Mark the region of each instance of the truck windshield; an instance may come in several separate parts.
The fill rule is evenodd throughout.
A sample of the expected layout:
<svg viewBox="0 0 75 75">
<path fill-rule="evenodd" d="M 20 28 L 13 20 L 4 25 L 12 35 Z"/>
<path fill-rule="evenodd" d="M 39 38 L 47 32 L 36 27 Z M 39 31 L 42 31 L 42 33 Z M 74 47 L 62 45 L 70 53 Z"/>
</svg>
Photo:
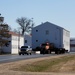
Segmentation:
<svg viewBox="0 0 75 75">
<path fill-rule="evenodd" d="M 42 44 L 41 46 L 46 46 L 46 44 Z"/>
<path fill-rule="evenodd" d="M 28 48 L 28 46 L 23 46 L 20 48 Z"/>
</svg>

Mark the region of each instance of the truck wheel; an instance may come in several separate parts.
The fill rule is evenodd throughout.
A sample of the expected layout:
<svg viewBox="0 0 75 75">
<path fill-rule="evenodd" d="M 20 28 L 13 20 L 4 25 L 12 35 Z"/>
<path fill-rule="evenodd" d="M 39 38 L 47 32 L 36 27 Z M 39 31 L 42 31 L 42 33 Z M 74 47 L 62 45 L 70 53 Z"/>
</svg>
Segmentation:
<svg viewBox="0 0 75 75">
<path fill-rule="evenodd" d="M 57 54 L 61 54 L 60 51 L 57 51 Z"/>
<path fill-rule="evenodd" d="M 30 54 L 31 56 L 31 53 Z"/>
<path fill-rule="evenodd" d="M 21 55 L 21 53 L 18 54 Z"/>
<path fill-rule="evenodd" d="M 55 51 L 55 54 L 57 54 L 57 51 Z"/>
<path fill-rule="evenodd" d="M 25 53 L 21 54 L 24 55 L 24 54 Z"/>
<path fill-rule="evenodd" d="M 29 55 L 28 52 L 27 55 Z"/>
</svg>

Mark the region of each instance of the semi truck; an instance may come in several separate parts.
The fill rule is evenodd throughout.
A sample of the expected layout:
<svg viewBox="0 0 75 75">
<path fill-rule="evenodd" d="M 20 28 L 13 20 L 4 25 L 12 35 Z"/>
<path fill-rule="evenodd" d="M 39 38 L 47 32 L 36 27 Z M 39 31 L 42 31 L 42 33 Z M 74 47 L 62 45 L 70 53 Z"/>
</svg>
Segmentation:
<svg viewBox="0 0 75 75">
<path fill-rule="evenodd" d="M 46 42 L 47 43 L 42 43 L 40 47 L 40 53 L 43 54 L 52 54 L 50 53 L 55 52 L 55 54 L 65 54 L 63 53 L 68 52 L 68 50 L 63 49 L 65 48 L 60 48 L 54 47 L 56 46 L 52 43 Z"/>
<path fill-rule="evenodd" d="M 52 43 L 46 42 L 44 43 L 43 43 L 39 46 L 34 49 L 34 51 L 40 51 L 40 54 L 51 54 L 53 52 L 56 54 L 63 54 L 69 51 L 64 49 L 66 48 L 60 48 L 54 47 L 56 46 Z"/>
</svg>

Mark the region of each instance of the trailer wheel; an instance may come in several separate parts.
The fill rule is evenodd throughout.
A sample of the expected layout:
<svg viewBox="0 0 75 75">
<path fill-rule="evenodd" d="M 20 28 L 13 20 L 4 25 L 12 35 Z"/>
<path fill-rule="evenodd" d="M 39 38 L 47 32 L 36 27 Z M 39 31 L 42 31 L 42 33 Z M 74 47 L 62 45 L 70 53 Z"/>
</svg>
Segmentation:
<svg viewBox="0 0 75 75">
<path fill-rule="evenodd" d="M 58 50 L 57 54 L 61 54 L 60 50 L 59 52 Z"/>
<path fill-rule="evenodd" d="M 18 54 L 21 55 L 21 53 Z"/>
<path fill-rule="evenodd" d="M 31 53 L 30 54 L 31 56 Z"/>
<path fill-rule="evenodd" d="M 25 53 L 21 54 L 24 55 L 24 54 Z"/>
<path fill-rule="evenodd" d="M 27 55 L 29 55 L 28 52 Z"/>
<path fill-rule="evenodd" d="M 51 50 L 48 50 L 48 54 L 51 54 Z"/>
<path fill-rule="evenodd" d="M 56 54 L 59 52 L 55 51 L 55 55 Z"/>
</svg>

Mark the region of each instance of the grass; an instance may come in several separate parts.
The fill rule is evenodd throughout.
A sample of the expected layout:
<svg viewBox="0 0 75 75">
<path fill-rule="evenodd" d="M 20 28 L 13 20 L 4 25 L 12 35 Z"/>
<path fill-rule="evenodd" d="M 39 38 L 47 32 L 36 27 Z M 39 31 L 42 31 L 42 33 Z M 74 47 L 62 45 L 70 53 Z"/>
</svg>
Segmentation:
<svg viewBox="0 0 75 75">
<path fill-rule="evenodd" d="M 30 72 L 58 72 L 62 66 L 64 64 L 69 61 L 74 60 L 75 60 L 75 55 L 71 55 L 69 56 L 65 56 L 58 58 L 51 59 L 47 59 L 35 62 L 31 64 L 23 65 L 18 68 L 13 69 L 15 70 L 23 71 Z M 29 61 L 29 63 L 30 63 L 30 62 Z"/>
</svg>

